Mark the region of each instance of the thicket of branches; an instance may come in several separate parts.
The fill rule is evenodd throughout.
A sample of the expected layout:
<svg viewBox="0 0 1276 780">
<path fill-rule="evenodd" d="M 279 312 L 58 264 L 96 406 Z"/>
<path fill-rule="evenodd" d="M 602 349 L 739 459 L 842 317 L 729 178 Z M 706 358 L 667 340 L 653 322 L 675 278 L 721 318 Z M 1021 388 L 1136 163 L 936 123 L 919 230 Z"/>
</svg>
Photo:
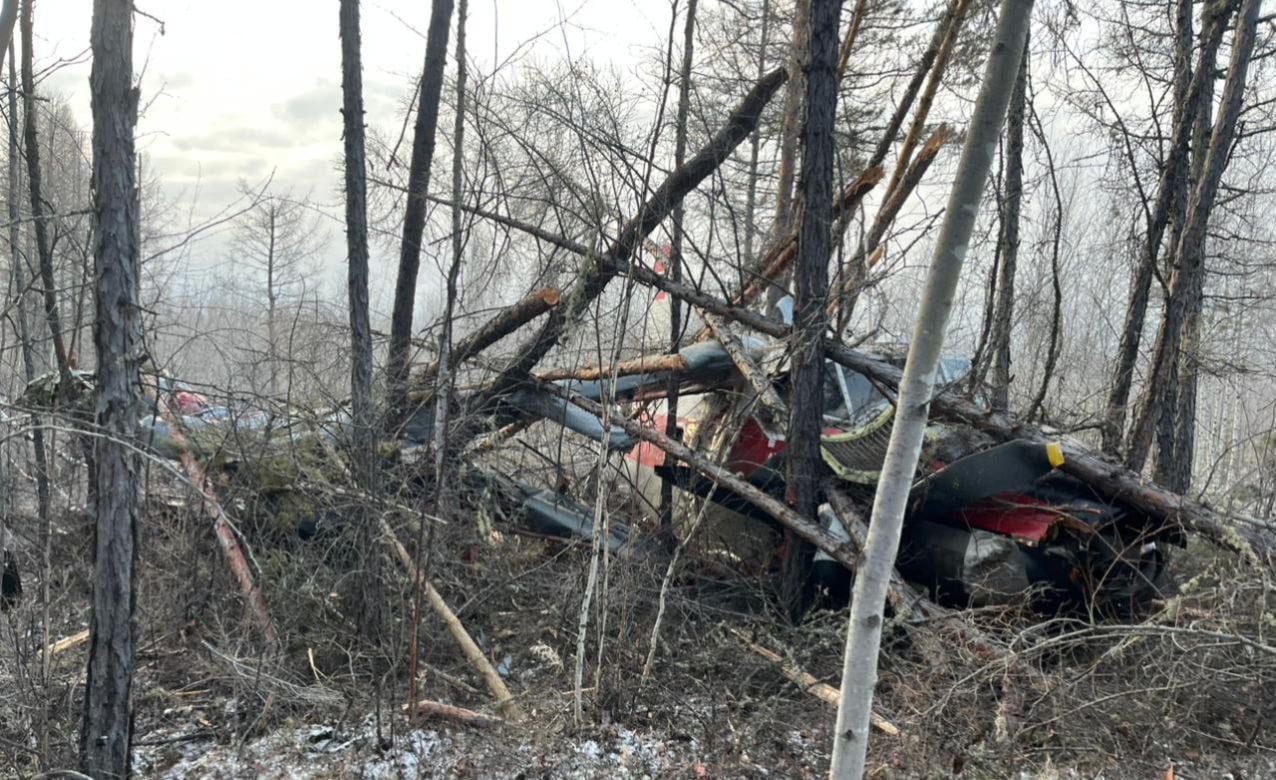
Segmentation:
<svg viewBox="0 0 1276 780">
<path fill-rule="evenodd" d="M 136 752 L 186 724 L 240 746 L 293 716 L 348 720 L 366 710 L 378 741 L 403 731 L 403 703 L 457 701 L 545 736 L 628 718 L 666 730 L 692 719 L 745 723 L 721 755 L 800 723 L 831 737 L 832 710 L 748 648 L 763 644 L 822 679 L 836 679 L 843 620 L 819 613 L 794 626 L 790 576 L 753 575 L 712 544 L 701 499 L 643 497 L 619 453 L 526 414 L 510 399 L 539 373 L 601 367 L 748 330 L 766 335 L 808 393 L 754 399 L 818 465 L 819 416 L 806 420 L 824 356 L 909 340 L 999 16 L 991 0 L 813 2 L 809 0 L 670 0 L 667 39 L 651 41 L 635 72 L 569 52 L 515 58 L 486 70 L 466 50 L 466 1 L 434 0 L 420 77 L 404 84 L 399 116 L 363 114 L 358 0 L 340 1 L 344 138 L 332 140 L 341 183 L 312 195 L 311 182 L 245 181 L 236 200 L 201 222 L 130 147 L 117 158 L 35 77 L 42 63 L 26 0 L 7 64 L 5 303 L 0 328 L 2 543 L 24 593 L 4 603 L 0 680 L 15 693 L 0 711 L 0 764 L 25 777 L 72 765 L 125 776 Z M 1142 623 L 1038 620 L 1009 608 L 887 622 L 877 705 L 904 735 L 872 735 L 869 768 L 895 762 L 905 773 L 1000 768 L 1067 760 L 1097 771 L 1114 755 L 1163 771 L 1164 744 L 1195 755 L 1270 755 L 1276 684 L 1270 549 L 1245 545 L 1276 533 L 1276 261 L 1271 218 L 1276 25 L 1259 0 L 1044 0 L 1037 4 L 948 318 L 943 351 L 973 357 L 968 394 L 987 401 L 986 424 L 1071 439 L 1220 517 L 1212 547 L 1195 539 L 1174 566 L 1182 589 Z M 504 479 L 553 488 L 594 512 L 594 543 L 572 546 L 516 534 L 518 509 Z M 84 652 L 96 656 L 111 596 L 131 639 L 122 708 L 85 695 Z M 182 432 L 165 400 L 174 379 L 228 410 L 226 430 Z M 96 0 L 94 56 L 134 79 L 132 59 L 105 59 L 132 36 L 107 24 L 110 13 L 150 25 L 127 0 Z M 115 592 L 104 578 L 104 549 L 118 531 L 131 546 L 109 560 L 136 562 Z M 129 322 L 109 318 L 111 269 L 128 270 Z M 777 509 L 816 526 L 815 480 Z M 617 526 L 651 545 L 621 554 L 602 542 Z M 775 319 L 780 295 L 794 291 L 799 318 L 793 329 Z M 395 299 L 369 298 L 369 283 L 399 270 Z M 76 743 L 80 726 L 110 733 L 110 750 Z M 110 201 L 108 161 L 136 184 Z M 686 434 L 711 474 L 724 452 Z M 100 361 L 102 344 L 129 345 L 113 372 Z M 809 29 L 811 12 L 837 14 L 837 32 Z M 519 327 L 492 343 L 474 344 L 507 318 Z M 133 242 L 102 226 L 106 213 L 128 222 Z M 773 274 L 767 264 L 788 251 L 793 269 Z M 598 413 L 632 413 L 604 395 Z M 323 263 L 344 256 L 345 284 Z"/>
</svg>

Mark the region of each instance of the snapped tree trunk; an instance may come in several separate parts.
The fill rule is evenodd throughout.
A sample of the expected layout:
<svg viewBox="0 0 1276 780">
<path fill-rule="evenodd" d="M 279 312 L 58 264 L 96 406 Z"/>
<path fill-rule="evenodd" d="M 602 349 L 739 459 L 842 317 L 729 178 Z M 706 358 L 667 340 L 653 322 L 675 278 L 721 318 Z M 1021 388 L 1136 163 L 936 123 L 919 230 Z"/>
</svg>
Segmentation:
<svg viewBox="0 0 1276 780">
<path fill-rule="evenodd" d="M 841 0 L 801 0 L 797 16 L 808 18 L 810 51 L 805 55 L 805 116 L 802 128 L 802 156 L 800 180 L 800 211 L 795 272 L 795 305 L 787 451 L 787 500 L 801 516 L 814 519 L 819 502 L 819 476 L 822 465 L 820 438 L 823 420 L 823 353 L 821 345 L 827 322 L 828 265 L 831 252 L 833 152 L 833 131 L 837 94 L 838 22 Z M 783 562 L 782 600 L 791 617 L 797 619 L 804 607 L 804 595 L 813 548 L 794 534 L 790 534 Z"/>
<path fill-rule="evenodd" d="M 1260 0 L 1245 0 L 1238 14 L 1232 45 L 1231 61 L 1201 178 L 1194 185 L 1183 230 L 1173 256 L 1178 259 L 1170 286 L 1170 294 L 1153 353 L 1152 366 L 1131 436 L 1126 460 L 1127 466 L 1137 471 L 1142 468 L 1152 441 L 1154 426 L 1169 394 L 1171 381 L 1170 372 L 1178 359 L 1183 336 L 1195 298 L 1200 295 L 1205 272 L 1203 251 L 1196 251 L 1206 242 L 1208 222 L 1224 172 L 1229 161 L 1238 118 L 1241 112 L 1248 70 L 1255 40 Z"/>
<path fill-rule="evenodd" d="M 420 258 L 433 153 L 453 5 L 452 0 L 433 0 L 423 71 L 421 80 L 410 165 L 399 265 L 392 313 L 387 362 L 387 402 L 388 428 L 397 427 L 406 412 L 411 352 L 411 341 Z"/>
<path fill-rule="evenodd" d="M 133 85 L 132 0 L 94 0 L 91 33 L 91 87 L 94 215 L 95 219 L 95 344 L 97 355 L 96 418 L 100 436 L 95 439 L 96 526 L 90 640 L 82 740 L 82 771 L 97 778 L 127 777 L 130 772 L 131 714 L 130 699 L 135 647 L 133 616 L 135 604 L 134 571 L 138 514 L 136 428 L 140 406 L 139 363 L 143 347 L 139 295 L 140 243 L 134 140 L 138 93 Z"/>
<path fill-rule="evenodd" d="M 831 777 L 857 780 L 863 775 L 886 596 L 896 556 L 906 504 L 919 456 L 947 321 L 1000 131 L 1019 71 L 1030 22 L 1033 0 L 1002 0 L 996 32 L 933 257 L 900 388 L 896 416 L 877 489 L 863 559 L 855 580 L 842 677 L 842 698 L 835 729 Z"/>
</svg>

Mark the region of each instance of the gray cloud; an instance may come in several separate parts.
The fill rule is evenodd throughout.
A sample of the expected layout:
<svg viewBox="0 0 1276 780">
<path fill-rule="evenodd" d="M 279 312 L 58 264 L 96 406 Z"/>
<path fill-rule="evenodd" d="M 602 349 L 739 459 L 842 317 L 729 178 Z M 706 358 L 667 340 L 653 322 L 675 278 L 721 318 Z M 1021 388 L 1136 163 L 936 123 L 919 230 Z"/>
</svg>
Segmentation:
<svg viewBox="0 0 1276 780">
<path fill-rule="evenodd" d="M 339 85 L 331 80 L 319 79 L 315 87 L 283 101 L 272 105 L 272 110 L 276 118 L 292 123 L 306 124 L 336 121 L 339 117 L 341 98 Z"/>
</svg>

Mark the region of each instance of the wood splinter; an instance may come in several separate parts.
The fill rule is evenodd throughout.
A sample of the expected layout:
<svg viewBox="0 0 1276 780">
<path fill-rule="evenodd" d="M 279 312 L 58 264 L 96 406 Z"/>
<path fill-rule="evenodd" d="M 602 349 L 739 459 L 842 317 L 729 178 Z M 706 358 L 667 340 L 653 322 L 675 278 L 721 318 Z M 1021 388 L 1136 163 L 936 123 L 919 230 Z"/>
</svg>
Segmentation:
<svg viewBox="0 0 1276 780">
<path fill-rule="evenodd" d="M 761 657 L 779 666 L 781 672 L 786 678 L 802 687 L 807 693 L 836 707 L 840 700 L 840 690 L 823 682 L 779 654 L 749 640 L 747 636 L 737 629 L 731 629 L 732 633 L 750 650 Z M 871 716 L 871 725 L 883 733 L 892 736 L 899 736 L 900 730 L 893 723 L 874 711 Z"/>
</svg>

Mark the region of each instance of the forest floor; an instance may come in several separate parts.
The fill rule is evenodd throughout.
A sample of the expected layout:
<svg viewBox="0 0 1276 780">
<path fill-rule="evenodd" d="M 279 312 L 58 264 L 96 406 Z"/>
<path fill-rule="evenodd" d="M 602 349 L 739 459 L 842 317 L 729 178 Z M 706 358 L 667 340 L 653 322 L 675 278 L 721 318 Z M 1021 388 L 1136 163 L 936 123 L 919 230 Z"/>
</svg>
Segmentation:
<svg viewBox="0 0 1276 780">
<path fill-rule="evenodd" d="M 141 642 L 135 687 L 135 776 L 156 778 L 637 777 L 820 777 L 826 774 L 834 711 L 747 647 L 762 644 L 826 683 L 836 684 L 841 662 L 846 610 L 818 610 L 794 627 L 774 608 L 774 574 L 741 575 L 719 561 L 689 553 L 668 587 L 652 671 L 642 679 L 668 560 L 660 555 L 612 558 L 600 573 L 598 598 L 586 633 L 581 726 L 574 717 L 578 625 L 590 550 L 508 533 L 478 533 L 479 523 L 450 523 L 438 540 L 430 577 L 514 692 L 526 717 L 482 730 L 439 719 L 405 723 L 410 587 L 391 576 L 385 598 L 390 618 L 379 662 L 350 633 L 349 558 L 341 549 L 289 542 L 270 545 L 266 529 L 246 529 L 284 643 L 273 651 L 261 643 L 199 515 L 164 516 L 154 511 L 144 533 L 146 548 L 138 607 Z M 893 627 L 884 646 L 876 710 L 900 729 L 897 736 L 874 732 L 869 752 L 872 777 L 1073 778 L 1276 778 L 1276 656 L 1264 636 L 1275 628 L 1267 577 L 1195 545 L 1174 564 L 1182 593 L 1149 618 L 1142 633 L 1013 610 L 976 610 L 963 616 L 1011 649 L 1010 659 L 990 659 L 957 642 L 943 626 Z M 54 654 L 48 676 L 38 675 L 41 608 L 37 597 L 0 619 L 0 686 L 16 692 L 0 705 L 0 778 L 38 775 L 33 753 L 45 742 L 53 767 L 74 766 L 87 646 L 78 643 Z M 89 537 L 74 517 L 55 533 L 49 609 L 50 639 L 73 636 L 87 626 Z M 423 621 L 419 696 L 495 715 L 494 702 L 433 615 Z M 26 549 L 27 570 L 39 571 L 32 549 Z"/>
</svg>

